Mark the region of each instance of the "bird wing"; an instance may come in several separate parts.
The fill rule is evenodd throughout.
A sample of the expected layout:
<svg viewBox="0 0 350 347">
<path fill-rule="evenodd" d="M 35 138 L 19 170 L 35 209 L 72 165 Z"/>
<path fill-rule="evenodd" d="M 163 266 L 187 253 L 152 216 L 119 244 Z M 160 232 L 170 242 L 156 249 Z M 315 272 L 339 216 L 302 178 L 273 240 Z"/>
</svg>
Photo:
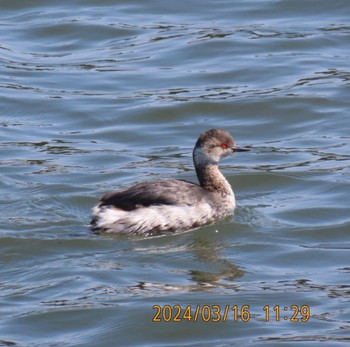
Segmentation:
<svg viewBox="0 0 350 347">
<path fill-rule="evenodd" d="M 113 206 L 117 208 L 129 211 L 142 207 L 146 207 L 152 205 L 189 205 L 198 203 L 204 200 L 210 199 L 210 192 L 207 192 L 197 184 L 182 180 L 170 179 L 166 179 L 162 180 L 152 181 L 137 184 L 125 190 L 119 191 L 113 191 L 104 195 L 101 200 L 100 206 Z"/>
</svg>

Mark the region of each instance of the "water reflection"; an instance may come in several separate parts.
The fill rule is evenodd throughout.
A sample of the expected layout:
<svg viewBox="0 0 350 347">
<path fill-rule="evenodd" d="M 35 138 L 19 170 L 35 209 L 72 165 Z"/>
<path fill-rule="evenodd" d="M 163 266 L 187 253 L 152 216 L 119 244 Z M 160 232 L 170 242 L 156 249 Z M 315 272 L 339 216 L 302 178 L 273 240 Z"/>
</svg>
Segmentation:
<svg viewBox="0 0 350 347">
<path fill-rule="evenodd" d="M 232 281 L 243 276 L 245 272 L 237 267 L 237 266 L 226 259 L 219 256 L 220 251 L 220 247 L 215 246 L 210 240 L 206 239 L 201 239 L 192 244 L 188 247 L 191 252 L 195 255 L 196 259 L 202 263 L 207 264 L 208 268 L 214 267 L 216 270 L 215 272 L 199 270 L 189 270 L 190 276 L 191 274 L 191 279 L 199 284 L 208 283 L 214 285 L 221 280 L 227 280 Z"/>
<path fill-rule="evenodd" d="M 186 282 L 173 283 L 167 283 L 166 278 L 163 282 L 155 281 L 145 281 L 140 279 L 137 284 L 129 287 L 130 291 L 155 291 L 159 294 L 171 291 L 182 292 L 205 291 L 215 290 L 220 288 L 224 289 L 237 290 L 237 285 L 234 281 L 244 275 L 244 271 L 224 257 L 220 256 L 223 246 L 222 244 L 216 244 L 212 240 L 203 238 L 200 236 L 194 238 L 192 242 L 176 246 L 170 240 L 165 247 L 161 245 L 156 246 L 136 247 L 133 252 L 139 252 L 144 255 L 151 255 L 153 264 L 159 264 L 155 267 L 161 267 L 164 276 L 164 267 L 166 273 L 176 273 L 181 275 L 181 278 L 187 277 Z M 185 263 L 179 268 L 173 269 L 171 265 L 174 262 L 178 262 Z M 168 237 L 159 237 L 151 238 L 148 241 L 161 239 L 165 240 Z M 162 261 L 155 259 L 158 254 L 162 257 Z M 184 239 L 183 242 L 188 242 Z M 169 261 L 170 265 L 167 265 Z"/>
</svg>

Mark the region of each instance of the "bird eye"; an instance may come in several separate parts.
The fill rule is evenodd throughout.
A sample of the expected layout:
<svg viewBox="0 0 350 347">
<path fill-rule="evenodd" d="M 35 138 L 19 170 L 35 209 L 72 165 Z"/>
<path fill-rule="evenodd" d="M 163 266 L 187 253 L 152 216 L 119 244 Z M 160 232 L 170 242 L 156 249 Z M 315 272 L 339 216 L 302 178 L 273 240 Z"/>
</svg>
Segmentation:
<svg viewBox="0 0 350 347">
<path fill-rule="evenodd" d="M 225 143 L 222 143 L 221 146 L 222 149 L 227 149 L 228 147 L 229 146 Z"/>
</svg>

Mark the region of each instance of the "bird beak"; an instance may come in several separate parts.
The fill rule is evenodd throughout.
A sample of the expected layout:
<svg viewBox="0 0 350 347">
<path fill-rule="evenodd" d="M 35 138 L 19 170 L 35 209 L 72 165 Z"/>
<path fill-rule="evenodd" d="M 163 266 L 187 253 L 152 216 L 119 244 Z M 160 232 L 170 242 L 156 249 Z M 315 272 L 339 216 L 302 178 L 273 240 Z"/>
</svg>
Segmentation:
<svg viewBox="0 0 350 347">
<path fill-rule="evenodd" d="M 233 150 L 231 151 L 236 152 L 241 152 L 250 151 L 250 149 L 248 148 L 239 147 L 235 147 L 231 149 Z"/>
</svg>

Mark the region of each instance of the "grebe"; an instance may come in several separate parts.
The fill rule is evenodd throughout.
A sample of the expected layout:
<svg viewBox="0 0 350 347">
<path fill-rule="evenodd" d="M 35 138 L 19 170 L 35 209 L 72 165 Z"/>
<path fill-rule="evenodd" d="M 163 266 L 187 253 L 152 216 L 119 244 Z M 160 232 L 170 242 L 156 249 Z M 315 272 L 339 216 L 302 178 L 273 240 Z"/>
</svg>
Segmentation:
<svg viewBox="0 0 350 347">
<path fill-rule="evenodd" d="M 125 190 L 113 191 L 104 195 L 98 204 L 93 209 L 91 227 L 93 231 L 120 234 L 134 234 L 155 235 L 180 232 L 203 226 L 231 214 L 236 206 L 234 193 L 230 185 L 218 168 L 219 160 L 236 152 L 242 152 L 250 149 L 237 147 L 229 133 L 221 129 L 212 129 L 200 134 L 193 151 L 193 161 L 200 185 L 183 180 L 171 179 L 164 179 L 139 183 Z"/>
</svg>

